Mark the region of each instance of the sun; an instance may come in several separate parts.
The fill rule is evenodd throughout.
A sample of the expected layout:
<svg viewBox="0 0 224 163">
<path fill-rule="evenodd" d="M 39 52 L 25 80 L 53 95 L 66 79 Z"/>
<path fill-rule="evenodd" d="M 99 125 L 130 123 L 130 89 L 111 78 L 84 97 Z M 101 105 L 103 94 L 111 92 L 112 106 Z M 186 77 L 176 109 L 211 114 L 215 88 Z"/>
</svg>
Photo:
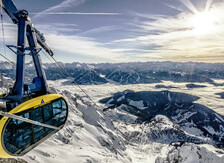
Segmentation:
<svg viewBox="0 0 224 163">
<path fill-rule="evenodd" d="M 202 11 L 204 12 L 199 12 L 193 15 L 191 19 L 190 20 L 190 24 L 192 27 L 194 32 L 198 35 L 204 35 L 214 33 L 216 30 L 218 19 L 218 14 L 212 11 Z"/>
<path fill-rule="evenodd" d="M 189 17 L 190 19 L 190 21 L 186 23 L 189 23 L 189 27 L 191 27 L 195 35 L 205 35 L 212 34 L 216 32 L 217 32 L 218 28 L 217 29 L 220 20 L 223 12 L 220 12 L 217 8 L 217 6 L 212 5 L 213 1 L 214 0 L 207 0 L 205 1 L 206 3 L 203 11 L 198 10 L 192 3 L 190 0 L 181 0 L 181 1 L 193 14 Z"/>
</svg>

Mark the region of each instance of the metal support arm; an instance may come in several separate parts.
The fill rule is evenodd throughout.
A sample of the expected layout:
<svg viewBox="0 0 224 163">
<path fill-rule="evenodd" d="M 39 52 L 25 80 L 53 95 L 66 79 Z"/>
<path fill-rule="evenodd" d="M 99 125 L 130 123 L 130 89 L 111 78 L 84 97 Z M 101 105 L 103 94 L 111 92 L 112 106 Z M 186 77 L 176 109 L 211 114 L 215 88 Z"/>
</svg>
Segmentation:
<svg viewBox="0 0 224 163">
<path fill-rule="evenodd" d="M 26 49 L 31 50 L 30 55 L 31 53 L 34 63 L 38 80 L 40 80 L 40 85 L 41 85 L 37 91 L 41 94 L 46 94 L 48 93 L 48 89 L 46 81 L 46 76 L 44 71 L 42 67 L 42 64 L 41 59 L 39 54 L 39 49 L 37 46 L 37 40 L 35 30 L 29 19 L 28 14 L 27 12 L 23 10 L 18 13 L 15 14 L 16 17 L 18 21 L 17 26 L 18 24 L 18 31 L 17 50 L 16 54 L 17 54 L 16 75 L 16 80 L 13 88 L 11 92 L 5 98 L 5 99 L 10 100 L 15 103 L 15 102 L 20 103 L 22 102 L 24 94 L 24 79 L 25 59 L 25 53 Z M 26 47 L 26 38 L 29 45 L 29 48 Z"/>
</svg>

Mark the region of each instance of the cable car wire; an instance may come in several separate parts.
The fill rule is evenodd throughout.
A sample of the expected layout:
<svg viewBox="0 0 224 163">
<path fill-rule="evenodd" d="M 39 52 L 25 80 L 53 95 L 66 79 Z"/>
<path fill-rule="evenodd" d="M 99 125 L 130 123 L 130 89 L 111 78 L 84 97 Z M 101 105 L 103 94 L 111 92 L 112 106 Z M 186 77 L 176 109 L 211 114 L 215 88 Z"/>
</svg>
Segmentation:
<svg viewBox="0 0 224 163">
<path fill-rule="evenodd" d="M 1 11 L 1 19 L 2 31 L 3 41 L 4 49 L 4 53 L 6 57 L 6 50 L 5 46 L 6 48 L 5 37 L 4 28 L 3 15 Z"/>
<path fill-rule="evenodd" d="M 19 116 L 17 116 L 17 115 L 6 112 L 0 110 L 0 115 L 10 118 L 23 121 L 28 123 L 40 126 L 49 128 L 57 130 L 61 130 L 59 129 L 61 128 L 57 127 L 50 125 L 38 122 L 39 121 L 36 121 L 29 119 Z"/>
<path fill-rule="evenodd" d="M 15 63 L 2 54 L 0 52 L 0 56 L 1 56 L 5 59 L 10 63 L 13 65 L 16 65 L 16 63 Z M 24 77 L 29 78 L 31 77 L 32 78 L 34 77 L 27 72 L 25 72 L 27 76 Z"/>
<path fill-rule="evenodd" d="M 57 64 L 49 58 L 48 54 L 47 54 L 42 51 L 41 51 L 47 58 L 51 63 L 56 64 L 57 71 L 58 70 L 61 74 L 62 76 L 67 77 L 62 70 L 58 68 Z"/>
<path fill-rule="evenodd" d="M 88 94 L 75 80 L 61 65 L 59 63 L 53 56 L 50 56 L 53 60 L 58 66 L 58 68 L 59 66 L 61 70 L 71 79 L 74 84 L 75 82 L 75 84 L 86 96 L 94 105 L 99 107 Z M 50 60 L 48 57 L 47 58 Z M 44 51 L 43 53 L 45 53 Z"/>
</svg>

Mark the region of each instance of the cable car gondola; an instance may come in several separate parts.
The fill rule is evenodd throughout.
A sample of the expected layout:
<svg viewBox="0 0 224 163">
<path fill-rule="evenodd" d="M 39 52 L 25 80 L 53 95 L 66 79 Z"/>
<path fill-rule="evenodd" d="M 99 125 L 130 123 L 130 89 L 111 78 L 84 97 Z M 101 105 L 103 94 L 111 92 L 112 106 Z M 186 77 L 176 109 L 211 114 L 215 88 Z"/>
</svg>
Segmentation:
<svg viewBox="0 0 224 163">
<path fill-rule="evenodd" d="M 23 10 L 18 11 L 12 0 L 2 0 L 4 10 L 5 10 L 12 20 L 18 27 L 18 35 L 17 46 L 9 45 L 6 46 L 17 55 L 16 70 L 16 79 L 13 87 L 7 95 L 6 94 L 0 95 L 0 158 L 8 158 L 16 156 L 22 156 L 31 150 L 63 127 L 66 121 L 68 114 L 68 106 L 64 96 L 57 94 L 50 94 L 46 81 L 46 77 L 42 65 L 39 53 L 41 49 L 36 45 L 38 44 L 51 56 L 53 56 L 53 51 L 46 45 L 44 36 L 35 28 L 31 22 L 27 11 Z M 32 83 L 24 83 L 25 55 L 31 55 L 36 69 L 36 76 L 32 78 Z M 28 46 L 26 46 L 26 42 L 28 42 Z"/>
<path fill-rule="evenodd" d="M 2 117 L 0 121 L 0 139 L 1 137 L 0 146 L 0 156 L 2 157 L 21 156 L 25 154 L 32 149 L 45 140 L 51 135 L 53 134 L 63 127 L 67 118 L 68 111 L 67 110 L 67 104 L 65 100 L 62 95 L 54 94 L 50 94 L 48 95 L 40 96 L 28 101 L 27 101 L 11 110 L 9 113 L 14 114 L 21 117 L 52 126 L 56 127 L 59 129 L 54 129 L 30 123 L 20 120 L 12 118 L 6 117 Z"/>
</svg>

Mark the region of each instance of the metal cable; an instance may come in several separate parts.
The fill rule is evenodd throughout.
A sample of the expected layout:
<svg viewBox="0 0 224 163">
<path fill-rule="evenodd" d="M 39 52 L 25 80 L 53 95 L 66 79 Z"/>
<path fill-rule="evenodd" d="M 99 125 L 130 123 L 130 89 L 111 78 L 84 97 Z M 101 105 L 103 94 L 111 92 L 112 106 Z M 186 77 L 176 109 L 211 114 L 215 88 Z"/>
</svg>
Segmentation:
<svg viewBox="0 0 224 163">
<path fill-rule="evenodd" d="M 92 103 L 96 106 L 98 105 L 92 100 L 92 99 L 86 92 L 75 80 L 67 71 L 63 68 L 53 56 L 51 56 L 51 57 L 55 63 L 59 66 L 64 73 L 68 75 L 67 76 L 73 81 L 71 82 L 74 82 L 79 89 L 87 96 L 85 97 L 88 97 Z"/>
<path fill-rule="evenodd" d="M 29 119 L 23 117 L 10 113 L 2 111 L 0 111 L 0 115 L 3 116 L 4 116 L 14 119 L 23 121 L 31 124 L 40 126 L 45 127 L 56 130 L 60 130 L 60 127 L 57 127 L 43 123 Z"/>
<path fill-rule="evenodd" d="M 55 62 L 50 59 L 48 55 L 49 54 L 47 54 L 42 51 L 41 51 L 47 58 L 50 62 L 54 64 Z M 66 77 L 67 76 L 63 73 L 65 72 L 62 72 L 62 70 L 58 68 L 59 67 L 56 67 L 59 72 L 60 72 L 62 76 Z M 55 65 L 57 66 L 57 64 Z"/>
<path fill-rule="evenodd" d="M 1 20 L 2 28 L 3 42 L 4 51 L 5 57 L 4 55 L 0 53 L 1 56 L 12 64 L 15 65 L 17 65 L 15 63 L 10 60 L 6 57 L 6 50 L 5 46 L 6 48 L 5 37 L 4 28 L 3 15 L 1 11 L 0 15 L 1 13 Z M 26 72 L 25 72 L 27 76 L 24 77 L 28 78 L 32 77 L 33 79 L 33 76 Z"/>
<path fill-rule="evenodd" d="M 14 65 L 17 65 L 15 63 L 2 54 L 0 52 L 0 56 L 1 56 L 9 62 Z M 25 72 L 27 76 L 24 77 L 29 78 L 31 78 L 29 77 L 33 78 L 33 76 L 26 72 Z"/>
<path fill-rule="evenodd" d="M 54 61 L 61 69 L 64 73 L 63 74 L 64 77 L 66 77 L 65 74 L 67 74 L 67 75 L 78 87 L 86 96 L 87 97 L 89 98 L 92 103 L 93 101 L 93 104 L 97 106 L 96 104 L 92 99 L 86 92 L 83 88 L 82 90 L 82 87 L 79 85 L 78 84 L 70 74 L 61 66 L 53 56 L 50 57 L 54 60 Z M 0 57 L 1 56 L 12 64 L 15 65 L 16 65 L 15 63 L 0 53 Z M 25 72 L 29 77 L 33 77 L 31 75 L 26 72 Z M 48 56 L 47 58 L 53 63 L 53 60 L 52 62 Z M 44 53 L 46 52 L 42 52 L 45 54 L 46 57 L 48 55 Z"/>
<path fill-rule="evenodd" d="M 6 47 L 5 38 L 4 29 L 3 16 L 1 12 L 1 17 L 2 31 L 3 39 L 4 51 L 5 57 L 6 55 L 6 50 L 5 45 Z"/>
<path fill-rule="evenodd" d="M 78 84 L 70 74 L 61 66 L 53 56 L 50 57 L 54 60 L 54 61 L 61 69 L 64 73 L 66 73 L 69 78 L 70 76 L 70 78 L 86 96 L 88 99 L 89 97 L 89 99 L 94 105 L 90 104 L 88 105 L 98 107 L 102 109 L 103 111 L 103 107 L 100 106 L 96 104 L 88 94 L 84 91 L 80 85 L 78 85 Z M 112 126 L 113 124 L 113 123 L 111 119 L 105 114 L 105 116 L 109 121 L 111 124 Z M 118 131 L 115 129 L 114 131 L 117 133 Z M 50 58 L 49 60 L 51 61 Z M 82 99 L 81 96 L 80 98 Z M 43 53 L 45 53 L 44 51 Z"/>
<path fill-rule="evenodd" d="M 55 61 L 57 65 L 61 67 L 62 69 L 70 78 L 79 88 L 92 102 L 96 105 L 96 104 L 92 99 L 84 90 L 85 89 L 81 89 L 83 88 L 79 85 L 78 84 L 74 79 L 62 66 L 55 60 L 53 56 L 51 56 L 54 61 Z"/>
</svg>

